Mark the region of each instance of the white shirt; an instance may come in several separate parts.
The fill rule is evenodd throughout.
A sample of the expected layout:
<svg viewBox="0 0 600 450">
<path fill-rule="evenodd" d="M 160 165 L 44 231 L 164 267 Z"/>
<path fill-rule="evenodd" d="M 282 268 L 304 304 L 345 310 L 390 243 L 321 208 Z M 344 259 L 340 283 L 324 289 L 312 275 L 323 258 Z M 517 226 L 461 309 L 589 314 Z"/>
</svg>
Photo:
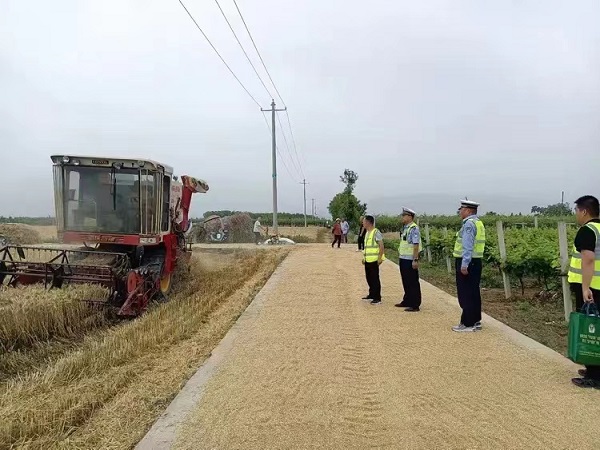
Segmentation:
<svg viewBox="0 0 600 450">
<path fill-rule="evenodd" d="M 256 222 L 254 224 L 254 229 L 253 229 L 255 233 L 260 232 L 261 232 L 262 227 L 260 222 L 258 221 L 260 220 L 256 220 Z"/>
</svg>

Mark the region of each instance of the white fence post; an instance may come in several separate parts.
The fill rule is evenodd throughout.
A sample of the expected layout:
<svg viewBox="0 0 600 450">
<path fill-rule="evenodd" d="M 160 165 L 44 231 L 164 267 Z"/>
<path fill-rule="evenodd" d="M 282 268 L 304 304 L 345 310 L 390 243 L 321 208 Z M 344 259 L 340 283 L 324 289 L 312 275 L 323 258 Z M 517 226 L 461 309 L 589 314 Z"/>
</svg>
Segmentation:
<svg viewBox="0 0 600 450">
<path fill-rule="evenodd" d="M 534 227 L 537 229 L 539 227 L 538 222 L 538 217 L 536 216 L 534 216 Z"/>
<path fill-rule="evenodd" d="M 432 256 L 430 244 L 430 235 L 429 224 L 425 224 L 426 243 L 427 259 L 430 264 L 432 261 Z"/>
<path fill-rule="evenodd" d="M 503 225 L 502 221 L 498 221 L 497 224 L 498 244 L 501 262 L 504 263 L 506 262 L 507 256 L 505 241 Z M 512 296 L 511 289 L 510 280 L 508 274 L 502 269 L 503 282 L 504 286 L 505 294 L 505 298 L 508 299 Z"/>
<path fill-rule="evenodd" d="M 571 292 L 567 277 L 567 272 L 569 265 L 568 244 L 566 222 L 559 222 L 558 225 L 559 241 L 559 245 L 561 264 L 561 279 L 563 296 L 565 319 L 568 322 L 572 308 Z"/>
<path fill-rule="evenodd" d="M 451 274 L 452 272 L 452 264 L 450 256 L 446 249 L 444 247 L 446 255 L 445 256 L 447 268 L 448 273 Z M 443 230 L 443 235 L 446 242 L 448 235 L 448 228 L 446 225 Z"/>
</svg>

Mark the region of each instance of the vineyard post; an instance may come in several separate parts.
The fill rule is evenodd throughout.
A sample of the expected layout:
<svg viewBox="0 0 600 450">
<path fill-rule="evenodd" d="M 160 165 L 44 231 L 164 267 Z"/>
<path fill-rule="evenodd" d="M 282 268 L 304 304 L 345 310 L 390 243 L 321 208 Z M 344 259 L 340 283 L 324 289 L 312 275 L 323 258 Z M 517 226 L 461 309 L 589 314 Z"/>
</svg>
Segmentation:
<svg viewBox="0 0 600 450">
<path fill-rule="evenodd" d="M 426 244 L 427 258 L 429 263 L 433 262 L 432 261 L 432 256 L 430 242 L 430 233 L 429 224 L 425 224 Z"/>
<path fill-rule="evenodd" d="M 534 227 L 537 229 L 539 227 L 538 222 L 538 217 L 536 216 L 534 216 Z"/>
<path fill-rule="evenodd" d="M 563 296 L 565 319 L 568 322 L 570 314 L 572 311 L 572 302 L 570 288 L 566 274 L 568 268 L 569 262 L 567 234 L 566 222 L 558 222 L 559 244 L 561 264 L 561 279 Z"/>
<path fill-rule="evenodd" d="M 452 265 L 450 256 L 447 250 L 444 245 L 444 249 L 446 254 L 445 258 L 446 260 L 447 270 L 450 275 L 452 272 Z M 448 237 L 448 228 L 446 225 L 443 230 L 444 242 L 446 242 Z"/>
<path fill-rule="evenodd" d="M 498 221 L 497 226 L 498 244 L 501 262 L 504 264 L 506 262 L 507 256 L 505 241 L 503 225 L 502 221 Z M 510 280 L 508 275 L 503 268 L 502 270 L 502 274 L 505 293 L 505 298 L 508 299 L 512 296 L 511 289 Z"/>
</svg>

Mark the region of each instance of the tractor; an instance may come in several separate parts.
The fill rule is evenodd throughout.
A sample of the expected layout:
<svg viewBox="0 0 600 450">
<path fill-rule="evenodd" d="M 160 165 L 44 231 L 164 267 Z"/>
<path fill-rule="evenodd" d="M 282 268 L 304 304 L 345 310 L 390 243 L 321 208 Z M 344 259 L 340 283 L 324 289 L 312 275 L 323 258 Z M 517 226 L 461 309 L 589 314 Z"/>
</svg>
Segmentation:
<svg viewBox="0 0 600 450">
<path fill-rule="evenodd" d="M 101 303 L 116 307 L 120 316 L 134 317 L 144 313 L 151 300 L 166 300 L 173 285 L 175 271 L 185 268 L 191 256 L 191 244 L 188 240 L 192 226 L 189 214 L 192 193 L 207 193 L 209 187 L 205 181 L 188 176 L 175 177 L 171 167 L 151 160 L 62 155 L 55 155 L 50 157 L 53 163 L 55 209 L 58 236 L 63 248 L 10 245 L 5 243 L 0 249 L 0 284 L 12 286 L 41 283 L 50 288 L 58 288 L 71 283 L 96 283 L 107 287 L 110 293 Z"/>
</svg>

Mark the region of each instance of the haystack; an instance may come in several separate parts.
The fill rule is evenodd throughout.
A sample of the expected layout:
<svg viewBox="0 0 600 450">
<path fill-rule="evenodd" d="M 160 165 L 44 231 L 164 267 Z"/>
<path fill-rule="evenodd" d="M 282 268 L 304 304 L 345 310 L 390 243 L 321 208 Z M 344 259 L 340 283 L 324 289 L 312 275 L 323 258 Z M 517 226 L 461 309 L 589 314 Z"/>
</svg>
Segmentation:
<svg viewBox="0 0 600 450">
<path fill-rule="evenodd" d="M 13 244 L 28 245 L 37 244 L 42 242 L 41 236 L 36 230 L 29 226 L 24 224 L 0 224 L 0 246 L 2 243 L 4 237 L 8 244 Z"/>
</svg>

